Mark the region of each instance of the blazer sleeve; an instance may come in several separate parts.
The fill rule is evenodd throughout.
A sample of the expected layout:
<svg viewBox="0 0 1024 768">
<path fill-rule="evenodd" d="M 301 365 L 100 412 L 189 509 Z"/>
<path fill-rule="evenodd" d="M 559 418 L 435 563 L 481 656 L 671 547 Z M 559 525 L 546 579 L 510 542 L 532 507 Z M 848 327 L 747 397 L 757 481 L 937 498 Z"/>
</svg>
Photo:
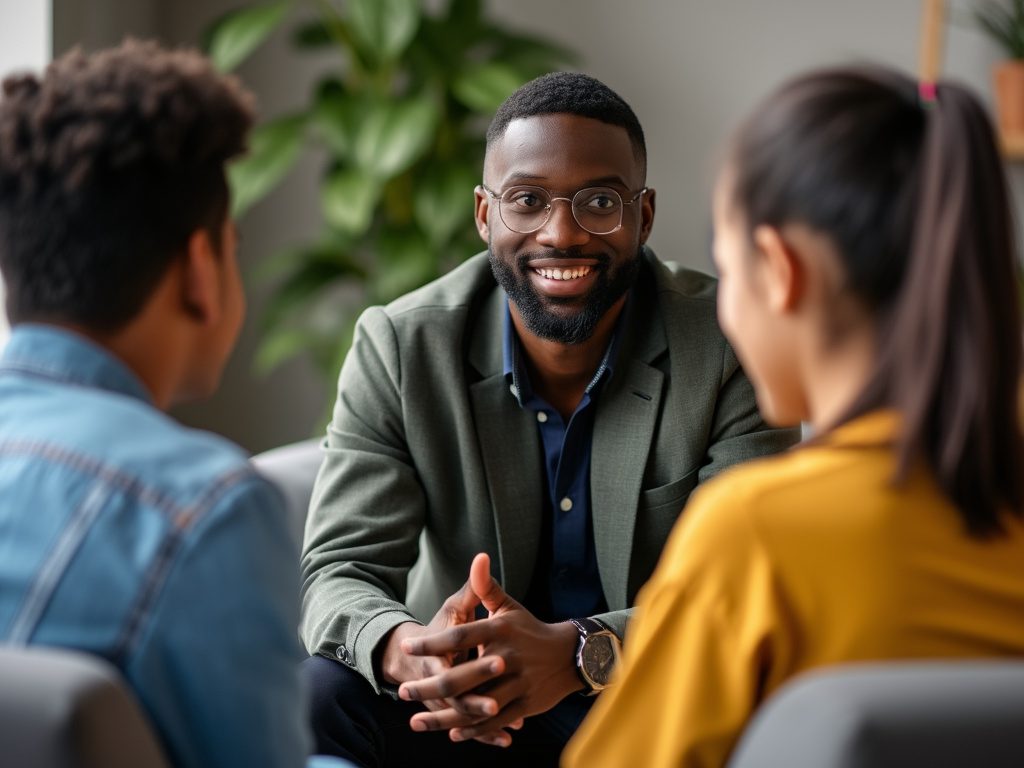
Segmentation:
<svg viewBox="0 0 1024 768">
<path fill-rule="evenodd" d="M 415 620 L 404 603 L 408 573 L 417 559 L 419 535 L 424 525 L 426 501 L 407 446 L 400 393 L 402 372 L 398 343 L 390 318 L 380 307 L 366 310 L 357 323 L 353 343 L 340 374 L 337 399 L 325 443 L 325 458 L 314 486 L 302 557 L 302 637 L 309 652 L 334 658 L 359 671 L 380 694 L 382 684 L 374 667 L 374 651 L 381 640 L 398 624 Z"/>
<path fill-rule="evenodd" d="M 715 408 L 705 462 L 700 468 L 698 481 L 702 483 L 733 465 L 780 452 L 796 444 L 800 439 L 800 428 L 771 428 L 764 421 L 758 409 L 752 384 L 740 366 L 731 346 L 726 344 L 723 359 L 721 386 Z"/>
</svg>

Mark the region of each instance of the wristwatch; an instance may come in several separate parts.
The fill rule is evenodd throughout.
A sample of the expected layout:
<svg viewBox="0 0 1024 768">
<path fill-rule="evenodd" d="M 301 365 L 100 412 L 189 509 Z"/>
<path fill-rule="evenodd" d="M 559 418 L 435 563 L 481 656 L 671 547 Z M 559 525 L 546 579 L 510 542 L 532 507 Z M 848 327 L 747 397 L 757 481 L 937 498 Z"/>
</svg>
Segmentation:
<svg viewBox="0 0 1024 768">
<path fill-rule="evenodd" d="M 585 686 L 584 695 L 594 696 L 607 687 L 612 671 L 619 660 L 621 645 L 619 638 L 606 626 L 598 620 L 590 618 L 576 618 L 570 620 L 580 633 L 575 659 L 578 674 Z"/>
</svg>

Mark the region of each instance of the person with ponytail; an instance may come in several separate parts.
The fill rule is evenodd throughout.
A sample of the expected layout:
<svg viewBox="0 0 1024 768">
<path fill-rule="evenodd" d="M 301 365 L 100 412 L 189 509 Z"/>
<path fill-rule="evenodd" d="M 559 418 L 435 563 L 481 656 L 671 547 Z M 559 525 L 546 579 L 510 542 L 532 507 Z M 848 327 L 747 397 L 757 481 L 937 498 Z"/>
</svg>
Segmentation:
<svg viewBox="0 0 1024 768">
<path fill-rule="evenodd" d="M 1016 254 L 1008 194 L 992 124 L 971 92 L 953 83 L 920 84 L 889 69 L 861 67 L 817 71 L 786 83 L 760 106 L 736 136 L 715 190 L 715 260 L 720 272 L 718 316 L 757 392 L 760 408 L 769 423 L 808 422 L 813 436 L 787 454 L 734 468 L 697 492 L 677 525 L 652 578 L 640 594 L 621 669 L 565 752 L 562 765 L 718 766 L 724 764 L 754 710 L 789 678 L 811 668 L 854 661 L 1024 656 L 1024 456 L 1018 410 L 1021 369 L 1021 325 Z"/>
</svg>

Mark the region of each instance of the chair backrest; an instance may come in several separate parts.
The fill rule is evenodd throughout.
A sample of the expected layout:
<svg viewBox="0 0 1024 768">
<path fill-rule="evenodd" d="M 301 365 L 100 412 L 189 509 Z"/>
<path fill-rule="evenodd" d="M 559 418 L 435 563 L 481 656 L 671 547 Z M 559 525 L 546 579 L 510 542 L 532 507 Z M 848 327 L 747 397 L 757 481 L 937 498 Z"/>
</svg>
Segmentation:
<svg viewBox="0 0 1024 768">
<path fill-rule="evenodd" d="M 1024 661 L 932 661 L 848 665 L 825 669 L 798 677 L 769 699 L 750 723 L 729 763 L 729 768 L 903 768 L 907 766 L 993 768 L 1024 767 Z"/>
<path fill-rule="evenodd" d="M 320 439 L 315 438 L 282 446 L 254 455 L 250 460 L 258 471 L 277 486 L 284 496 L 289 516 L 298 534 L 298 541 L 302 539 L 314 482 L 323 459 L 323 452 Z"/>
<path fill-rule="evenodd" d="M 37 647 L 17 648 L 0 646 L 0 764 L 22 768 L 166 768 L 167 764 L 150 727 L 116 669 L 102 659 L 77 652 Z"/>
</svg>

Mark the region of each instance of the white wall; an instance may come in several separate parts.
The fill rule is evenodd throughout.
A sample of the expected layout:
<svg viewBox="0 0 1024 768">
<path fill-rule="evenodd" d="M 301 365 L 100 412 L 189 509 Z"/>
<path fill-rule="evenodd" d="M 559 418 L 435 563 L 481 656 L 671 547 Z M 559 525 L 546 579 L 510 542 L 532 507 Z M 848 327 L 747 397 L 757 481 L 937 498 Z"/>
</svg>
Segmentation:
<svg viewBox="0 0 1024 768">
<path fill-rule="evenodd" d="M 487 7 L 496 19 L 560 40 L 582 54 L 581 68 L 610 84 L 633 106 L 646 130 L 650 162 L 649 183 L 658 190 L 658 213 L 651 244 L 660 255 L 703 269 L 709 269 L 709 192 L 720 151 L 729 132 L 768 90 L 795 72 L 822 64 L 872 59 L 913 71 L 917 62 L 921 0 L 601 0 L 488 0 Z M 249 279 L 250 317 L 219 394 L 211 402 L 179 411 L 184 419 L 222 432 L 255 450 L 322 432 L 322 416 L 334 393 L 313 375 L 308 364 L 297 360 L 270 378 L 253 378 L 250 360 L 258 338 L 257 318 L 266 288 Z M 98 45 L 117 41 L 123 31 L 159 35 L 169 43 L 195 42 L 208 22 L 242 0 L 54 0 L 79 21 L 59 29 L 88 31 Z M 244 265 L 250 268 L 281 246 L 315 235 L 318 229 L 316 186 L 320 167 L 310 157 L 292 178 L 241 222 Z M 303 101 L 322 62 L 296 59 L 283 36 L 241 69 L 239 74 L 257 93 L 263 115 L 273 115 Z M 946 74 L 971 84 L 989 100 L 989 69 L 998 53 L 973 27 L 950 25 L 944 61 Z M 1024 173 L 1017 167 L 1010 168 L 1019 211 L 1024 210 Z M 970 0 L 951 3 L 961 16 Z"/>
<path fill-rule="evenodd" d="M 0 78 L 16 70 L 41 70 L 51 58 L 51 4 L 49 0 L 0 0 Z M 0 347 L 6 342 L 9 331 L 5 312 L 0 311 Z M 0 279 L 0 308 L 4 302 L 3 283 Z"/>
</svg>

